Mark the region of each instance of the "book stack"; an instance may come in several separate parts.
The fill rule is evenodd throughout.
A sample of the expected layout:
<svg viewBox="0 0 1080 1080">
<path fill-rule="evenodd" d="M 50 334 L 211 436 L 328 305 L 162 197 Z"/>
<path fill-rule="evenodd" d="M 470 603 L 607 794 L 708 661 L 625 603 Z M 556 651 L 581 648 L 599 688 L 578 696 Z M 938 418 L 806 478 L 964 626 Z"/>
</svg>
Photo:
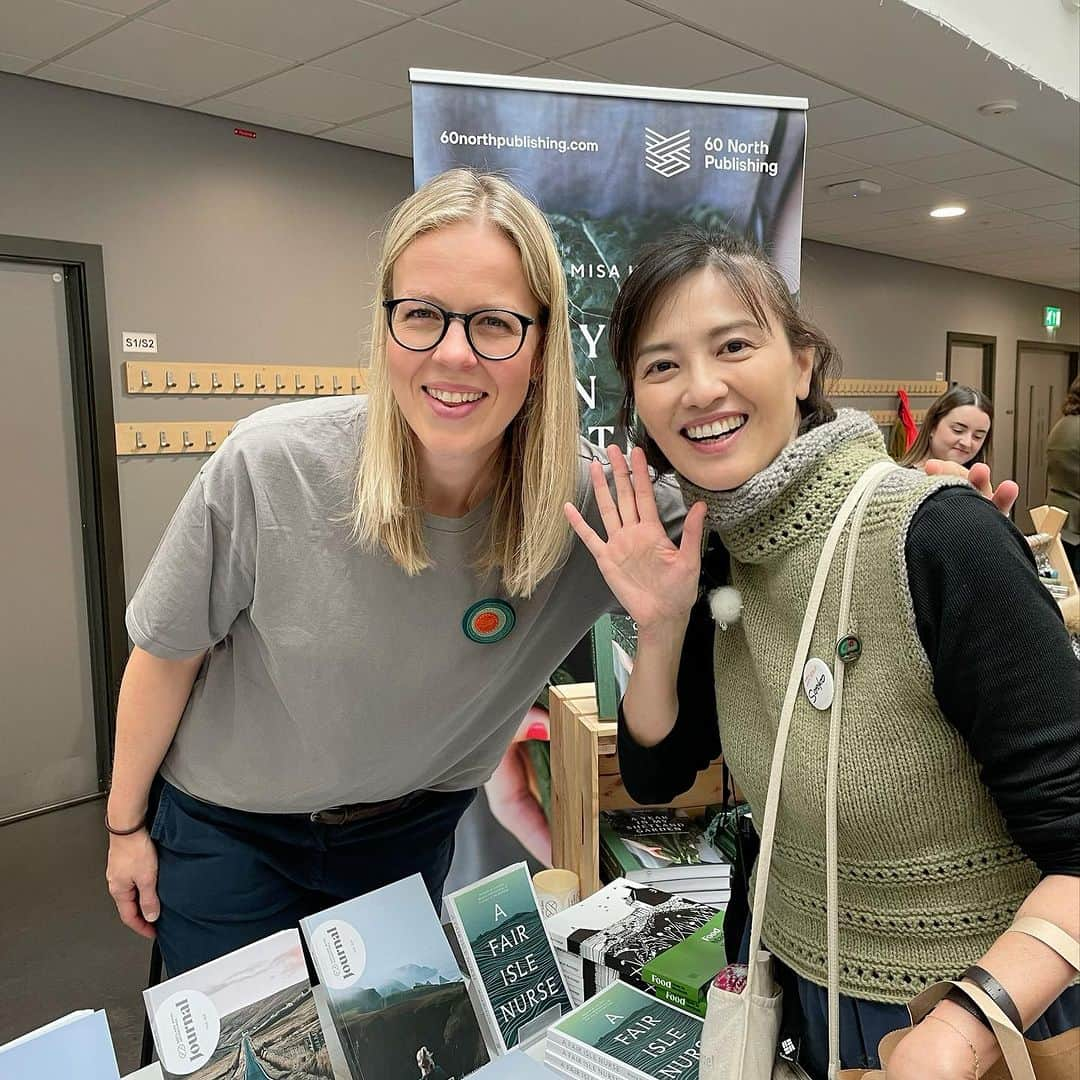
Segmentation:
<svg viewBox="0 0 1080 1080">
<path fill-rule="evenodd" d="M 610 880 L 619 877 L 719 906 L 725 906 L 730 898 L 731 865 L 714 846 L 707 841 L 700 825 L 683 811 L 670 809 L 642 809 L 619 811 L 605 811 L 600 814 L 600 867 L 602 877 Z"/>
<path fill-rule="evenodd" d="M 412 1080 L 418 1075 L 460 1080 L 488 1062 L 490 1056 L 467 988 L 421 876 L 417 874 L 301 920 L 301 926 L 315 967 L 326 990 L 328 1007 L 352 1077 Z"/>
<path fill-rule="evenodd" d="M 540 912 L 527 865 L 522 861 L 445 897 L 445 902 L 489 1030 L 494 1040 L 494 1055 L 500 1056 L 515 1048 L 524 1048 L 538 1040 L 552 1023 L 573 1008 Z"/>
<path fill-rule="evenodd" d="M 703 1021 L 624 983 L 615 983 L 554 1024 L 549 1030 L 545 1051 L 545 1062 L 576 1080 L 698 1080 Z"/>
<path fill-rule="evenodd" d="M 708 982 L 725 964 L 722 909 L 619 878 L 585 900 L 548 920 L 547 927 L 574 1004 L 578 1005 L 618 980 L 703 1016 Z"/>
<path fill-rule="evenodd" d="M 288 1076 L 291 1080 L 333 1080 L 333 1073 L 311 989 L 298 930 L 283 931 L 144 991 L 146 1007 L 165 1080 L 189 1077 L 193 1080 L 219 1080 L 224 1076 L 271 1077 Z"/>
</svg>

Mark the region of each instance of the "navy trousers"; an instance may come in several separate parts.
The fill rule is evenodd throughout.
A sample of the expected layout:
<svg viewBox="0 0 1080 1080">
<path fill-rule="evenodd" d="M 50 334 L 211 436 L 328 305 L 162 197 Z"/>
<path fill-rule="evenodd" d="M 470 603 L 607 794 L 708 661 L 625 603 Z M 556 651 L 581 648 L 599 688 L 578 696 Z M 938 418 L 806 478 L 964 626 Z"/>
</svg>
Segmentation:
<svg viewBox="0 0 1080 1080">
<path fill-rule="evenodd" d="M 345 825 L 313 823 L 306 814 L 262 814 L 222 807 L 200 801 L 159 779 L 154 787 L 151 835 L 159 857 L 158 892 L 162 909 L 156 927 L 167 976 L 174 976 L 281 930 L 296 927 L 301 918 L 419 872 L 438 912 L 441 907 L 442 889 L 452 861 L 455 826 L 475 796 L 475 790 L 456 792 L 420 792 L 398 812 Z"/>
</svg>

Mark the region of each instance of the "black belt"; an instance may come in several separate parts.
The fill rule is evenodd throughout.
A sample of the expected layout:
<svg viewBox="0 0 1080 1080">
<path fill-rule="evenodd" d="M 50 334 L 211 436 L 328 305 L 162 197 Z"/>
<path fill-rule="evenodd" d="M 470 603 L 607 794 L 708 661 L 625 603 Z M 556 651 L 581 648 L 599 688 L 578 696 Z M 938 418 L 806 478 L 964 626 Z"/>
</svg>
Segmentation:
<svg viewBox="0 0 1080 1080">
<path fill-rule="evenodd" d="M 328 825 L 343 825 L 365 820 L 375 819 L 395 814 L 407 806 L 428 794 L 426 791 L 418 791 L 393 799 L 371 803 L 359 803 L 332 807 L 310 813 L 311 822 Z"/>
</svg>

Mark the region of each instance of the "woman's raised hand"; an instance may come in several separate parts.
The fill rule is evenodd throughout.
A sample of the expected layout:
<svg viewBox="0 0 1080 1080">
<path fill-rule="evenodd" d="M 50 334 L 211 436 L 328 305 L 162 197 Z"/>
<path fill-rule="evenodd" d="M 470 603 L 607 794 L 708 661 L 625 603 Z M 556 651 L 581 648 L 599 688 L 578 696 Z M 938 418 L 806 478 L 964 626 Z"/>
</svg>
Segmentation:
<svg viewBox="0 0 1080 1080">
<path fill-rule="evenodd" d="M 687 513 L 679 547 L 669 539 L 659 516 L 643 449 L 633 448 L 629 464 L 619 448 L 611 445 L 609 452 L 617 499 L 613 499 L 601 463 L 594 461 L 590 468 L 598 508 L 608 538 L 605 543 L 570 502 L 564 508 L 569 523 L 595 559 L 612 592 L 629 615 L 638 625 L 639 633 L 677 623 L 684 623 L 697 597 L 705 504 L 698 502 Z"/>
</svg>

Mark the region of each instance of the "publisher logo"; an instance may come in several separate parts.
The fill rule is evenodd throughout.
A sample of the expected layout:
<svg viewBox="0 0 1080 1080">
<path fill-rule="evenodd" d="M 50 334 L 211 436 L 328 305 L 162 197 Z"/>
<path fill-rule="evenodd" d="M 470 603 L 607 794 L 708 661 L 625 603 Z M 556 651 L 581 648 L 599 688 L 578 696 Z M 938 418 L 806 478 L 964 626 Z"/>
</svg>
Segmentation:
<svg viewBox="0 0 1080 1080">
<path fill-rule="evenodd" d="M 216 1050 L 221 1030 L 220 1016 L 212 1001 L 207 995 L 195 990 L 180 990 L 168 997 L 155 1011 L 159 1053 L 165 1070 L 174 1075 L 188 1075 L 205 1066 Z"/>
<path fill-rule="evenodd" d="M 691 133 L 689 129 L 672 136 L 667 136 L 647 127 L 645 131 L 645 144 L 646 148 L 645 163 L 649 169 L 668 179 L 689 169 L 691 160 Z"/>
<path fill-rule="evenodd" d="M 335 919 L 320 924 L 312 935 L 312 950 L 316 964 L 327 986 L 332 989 L 341 990 L 351 988 L 363 973 L 366 966 L 366 948 L 362 937 L 352 925 L 343 920 Z"/>
</svg>

